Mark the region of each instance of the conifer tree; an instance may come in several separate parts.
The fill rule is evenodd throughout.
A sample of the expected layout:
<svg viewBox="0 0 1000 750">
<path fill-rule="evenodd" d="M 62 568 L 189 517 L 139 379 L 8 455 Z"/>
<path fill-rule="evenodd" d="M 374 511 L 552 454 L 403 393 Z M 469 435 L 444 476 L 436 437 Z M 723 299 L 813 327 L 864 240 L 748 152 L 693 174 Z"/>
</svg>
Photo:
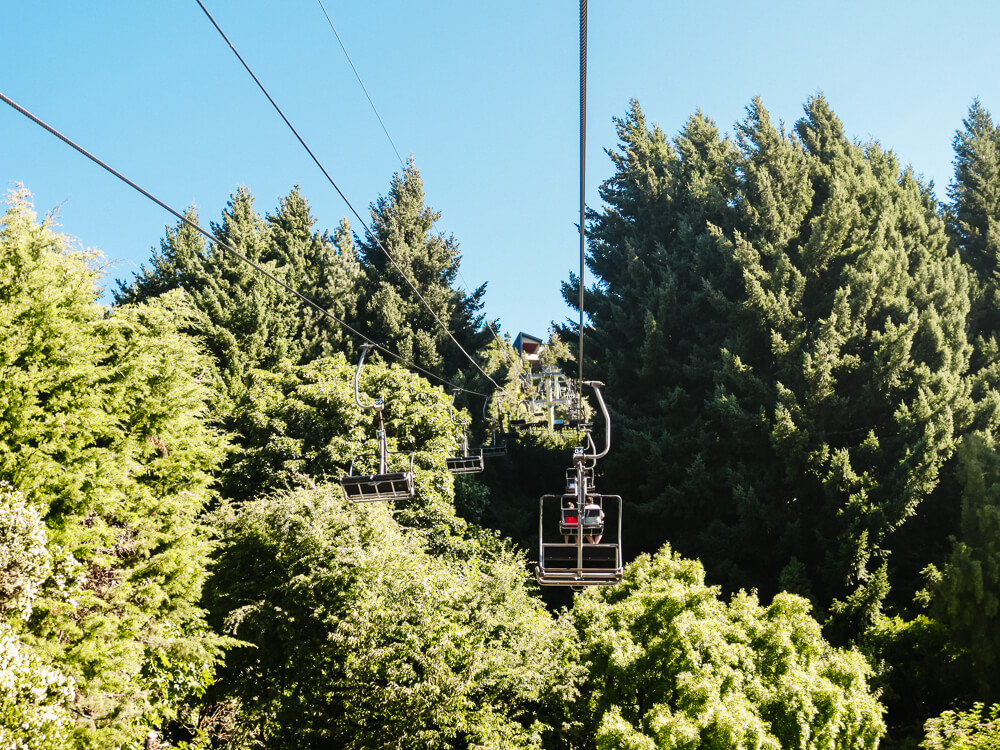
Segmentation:
<svg viewBox="0 0 1000 750">
<path fill-rule="evenodd" d="M 606 210 L 590 214 L 588 266 L 598 281 L 587 290 L 584 305 L 591 323 L 586 332 L 584 373 L 607 383 L 606 396 L 615 431 L 615 445 L 606 463 L 606 485 L 635 502 L 626 523 L 630 538 L 643 549 L 654 550 L 668 537 L 683 545 L 675 533 L 679 515 L 698 514 L 690 505 L 692 471 L 699 477 L 702 460 L 695 449 L 701 429 L 700 414 L 714 387 L 713 369 L 735 306 L 727 302 L 738 279 L 709 229 L 733 224 L 730 202 L 735 192 L 736 149 L 707 117 L 697 112 L 673 141 L 668 141 L 658 126 L 649 127 L 638 101 L 632 101 L 626 118 L 616 120 L 620 150 L 610 153 L 617 172 L 600 187 Z M 579 287 L 575 276 L 562 290 L 567 303 L 576 307 Z M 562 337 L 575 349 L 578 333 L 574 327 L 562 327 Z M 696 491 L 705 498 L 711 493 L 703 485 Z M 658 500 L 641 504 L 643 498 Z"/>
<path fill-rule="evenodd" d="M 97 301 L 96 275 L 83 254 L 71 250 L 66 240 L 35 220 L 26 193 L 15 193 L 0 224 L 0 371 L 0 480 L 14 484 L 46 521 L 53 558 L 79 560 L 81 576 L 62 581 L 69 591 L 50 587 L 39 592 L 24 631 L 32 646 L 76 682 L 77 743 L 110 748 L 138 741 L 148 728 L 173 715 L 184 692 L 202 690 L 219 653 L 219 642 L 208 633 L 198 603 L 210 544 L 198 516 L 211 495 L 208 487 L 221 459 L 223 440 L 204 424 L 208 393 L 204 382 L 212 366 L 182 329 L 190 323 L 191 309 L 176 292 L 153 303 L 119 307 L 109 314 Z"/>
<path fill-rule="evenodd" d="M 312 230 L 315 222 L 307 203 L 296 186 L 289 195 L 281 199 L 278 211 L 266 217 L 270 247 L 264 258 L 275 261 L 276 267 L 283 270 L 286 283 L 341 321 L 353 327 L 356 323 L 361 277 L 357 251 L 348 221 L 344 218 L 332 235 Z M 339 351 L 353 359 L 355 338 L 343 326 L 304 302 L 295 301 L 293 337 L 296 345 L 301 351 L 300 361 L 307 361 Z"/>
<path fill-rule="evenodd" d="M 953 143 L 955 154 L 955 177 L 948 190 L 950 200 L 946 212 L 949 233 L 958 246 L 963 260 L 972 272 L 976 292 L 970 318 L 973 335 L 980 335 L 986 340 L 995 337 L 1000 330 L 1000 216 L 1000 134 L 989 113 L 976 99 L 963 122 L 964 130 L 956 133 Z"/>
<path fill-rule="evenodd" d="M 142 267 L 131 285 L 120 282 L 115 296 L 118 303 L 149 300 L 171 289 L 183 288 L 192 300 L 198 316 L 191 330 L 203 337 L 209 351 L 216 359 L 224 386 L 219 407 L 225 414 L 244 392 L 248 372 L 255 367 L 270 367 L 287 358 L 297 358 L 301 347 L 295 336 L 297 304 L 287 293 L 257 271 L 225 249 L 224 244 L 281 278 L 288 272 L 277 260 L 287 261 L 291 253 L 284 255 L 272 246 L 270 226 L 254 211 L 252 194 L 242 186 L 231 197 L 219 223 L 213 222 L 210 229 L 219 242 L 206 244 L 201 235 L 184 221 L 168 230 L 159 253 L 154 253 L 151 270 Z M 197 213 L 191 208 L 187 216 L 197 224 Z"/>
<path fill-rule="evenodd" d="M 839 612 L 846 632 L 857 633 L 869 624 L 890 586 L 888 566 L 895 533 L 936 486 L 942 465 L 977 415 L 968 374 L 970 348 L 964 329 L 969 304 L 967 275 L 948 243 L 929 190 L 876 143 L 863 147 L 850 142 L 824 99 L 814 98 L 792 134 L 772 124 L 761 102 L 754 102 L 737 130 L 738 155 L 695 117 L 677 141 L 675 158 L 636 115 L 619 131 L 624 141 L 617 174 L 603 188 L 609 209 L 593 218 L 591 266 L 599 280 L 591 291 L 594 330 L 590 352 L 612 371 L 626 361 L 641 375 L 648 370 L 657 377 L 617 376 L 629 386 L 621 400 L 635 398 L 634 421 L 623 419 L 617 457 L 637 479 L 643 547 L 654 548 L 665 538 L 705 563 L 711 578 L 733 588 L 791 589 Z M 680 179 L 653 178 L 657 170 Z M 648 291 L 633 278 L 649 278 Z"/>
<path fill-rule="evenodd" d="M 960 469 L 963 485 L 961 508 L 961 533 L 954 541 L 951 555 L 940 571 L 931 566 L 928 570 L 931 615 L 947 629 L 951 656 L 961 664 L 968 694 L 962 697 L 990 702 L 1000 701 L 1000 685 L 996 677 L 1000 656 L 1000 639 L 997 625 L 1000 621 L 1000 455 L 980 436 L 973 435 L 964 441 L 959 451 Z"/>
<path fill-rule="evenodd" d="M 445 327 L 471 356 L 486 346 L 489 338 L 481 313 L 485 284 L 469 294 L 453 289 L 461 257 L 454 237 L 432 232 L 441 215 L 425 205 L 422 179 L 411 159 L 402 175 L 394 175 L 388 195 L 378 199 L 371 207 L 373 235 L 359 239 L 361 263 L 366 280 L 366 300 L 361 314 L 368 336 L 403 357 L 437 374 L 450 376 L 471 366 L 446 331 Z"/>
</svg>

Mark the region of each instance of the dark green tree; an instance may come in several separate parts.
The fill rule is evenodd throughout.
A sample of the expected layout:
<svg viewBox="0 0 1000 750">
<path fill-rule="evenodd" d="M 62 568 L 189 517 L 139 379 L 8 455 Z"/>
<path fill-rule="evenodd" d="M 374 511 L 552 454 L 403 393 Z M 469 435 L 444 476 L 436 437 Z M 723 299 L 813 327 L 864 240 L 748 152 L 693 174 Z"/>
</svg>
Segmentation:
<svg viewBox="0 0 1000 750">
<path fill-rule="evenodd" d="M 475 358 L 491 339 L 481 312 L 486 284 L 469 293 L 453 288 L 461 260 L 455 237 L 433 232 L 440 214 L 425 205 L 422 178 L 411 160 L 402 175 L 394 175 L 388 195 L 379 198 L 372 206 L 371 234 L 359 239 L 360 258 L 365 278 L 365 301 L 361 315 L 368 336 L 408 360 L 440 376 L 451 377 L 461 371 L 469 371 L 471 378 L 475 369 L 455 343 Z"/>
<path fill-rule="evenodd" d="M 605 210 L 590 213 L 588 267 L 598 281 L 586 291 L 584 306 L 590 322 L 586 330 L 584 376 L 607 382 L 606 395 L 614 432 L 614 447 L 605 467 L 604 486 L 627 497 L 633 509 L 626 523 L 632 529 L 631 539 L 643 549 L 654 550 L 669 536 L 680 543 L 673 529 L 691 491 L 688 475 L 698 470 L 701 459 L 692 453 L 700 431 L 699 416 L 714 387 L 712 372 L 733 308 L 722 291 L 732 286 L 735 277 L 709 228 L 732 225 L 730 201 L 735 193 L 736 149 L 705 116 L 698 112 L 672 142 L 656 126 L 649 128 L 638 102 L 632 101 L 626 117 L 617 121 L 619 151 L 609 153 L 617 172 L 600 187 Z M 562 290 L 571 307 L 578 302 L 579 281 L 573 276 Z M 576 326 L 562 326 L 559 333 L 575 352 L 579 336 Z M 636 508 L 647 497 L 662 500 Z"/>
<path fill-rule="evenodd" d="M 300 300 L 296 300 L 293 324 L 293 340 L 301 351 L 300 360 L 307 361 L 339 351 L 353 359 L 355 339 L 337 320 L 353 326 L 356 322 L 361 276 L 357 253 L 349 223 L 344 219 L 332 235 L 312 230 L 315 222 L 307 202 L 296 187 L 289 195 L 281 199 L 278 212 L 267 215 L 269 248 L 264 257 L 283 270 L 284 281 L 334 317 L 328 316 Z"/>
<path fill-rule="evenodd" d="M 217 407 L 223 414 L 228 412 L 244 393 L 249 372 L 255 368 L 268 368 L 286 359 L 298 359 L 303 347 L 297 301 L 272 281 L 227 250 L 227 246 L 282 279 L 302 266 L 294 240 L 297 193 L 293 193 L 284 204 L 294 206 L 283 211 L 270 223 L 264 221 L 253 208 L 253 196 L 242 186 L 230 199 L 219 223 L 212 222 L 211 229 L 218 242 L 206 243 L 199 233 L 183 221 L 168 230 L 158 253 L 154 252 L 150 270 L 143 266 L 130 285 L 120 281 L 115 295 L 117 304 L 150 300 L 171 289 L 183 289 L 190 297 L 197 312 L 190 331 L 201 336 L 217 363 L 223 384 Z M 197 213 L 191 208 L 187 217 L 197 224 Z M 279 240 L 272 241 L 272 223 L 277 229 Z"/>
<path fill-rule="evenodd" d="M 996 702 L 1000 697 L 1000 682 L 997 678 L 997 667 L 1000 662 L 1000 638 L 997 633 L 1000 620 L 1000 455 L 980 436 L 971 436 L 964 441 L 959 453 L 961 478 L 963 485 L 961 504 L 961 532 L 954 541 L 951 555 L 941 569 L 929 568 L 930 613 L 947 631 L 950 655 L 961 663 L 967 694 L 961 697 Z"/>
<path fill-rule="evenodd" d="M 712 579 L 730 588 L 788 589 L 813 598 L 821 613 L 834 609 L 845 634 L 858 634 L 872 621 L 891 585 L 889 563 L 896 533 L 938 483 L 940 470 L 964 432 L 993 420 L 988 408 L 980 415 L 968 373 L 971 348 L 964 333 L 969 304 L 967 275 L 948 242 L 929 189 L 875 143 L 863 147 L 848 140 L 824 98 L 814 98 L 792 133 L 773 125 L 761 102 L 754 102 L 738 128 L 735 153 L 701 117 L 691 120 L 671 150 L 641 122 L 637 105 L 620 129 L 623 145 L 616 176 L 603 187 L 609 209 L 594 218 L 590 262 L 598 280 L 588 295 L 593 327 L 589 354 L 611 371 L 608 400 L 620 413 L 620 439 L 607 473 L 633 477 L 642 530 L 635 537 L 648 550 L 669 538 L 682 553 L 702 559 Z M 617 401 L 611 389 L 619 381 L 628 386 Z"/>
<path fill-rule="evenodd" d="M 1000 134 L 989 113 L 976 99 L 963 122 L 964 130 L 956 133 L 953 143 L 955 154 L 955 177 L 948 190 L 949 203 L 946 207 L 946 216 L 949 233 L 958 246 L 962 258 L 971 271 L 974 281 L 973 309 L 970 318 L 972 335 L 983 336 L 983 344 L 995 337 L 1000 329 L 1000 236 Z M 997 349 L 994 340 L 991 348 Z"/>
</svg>

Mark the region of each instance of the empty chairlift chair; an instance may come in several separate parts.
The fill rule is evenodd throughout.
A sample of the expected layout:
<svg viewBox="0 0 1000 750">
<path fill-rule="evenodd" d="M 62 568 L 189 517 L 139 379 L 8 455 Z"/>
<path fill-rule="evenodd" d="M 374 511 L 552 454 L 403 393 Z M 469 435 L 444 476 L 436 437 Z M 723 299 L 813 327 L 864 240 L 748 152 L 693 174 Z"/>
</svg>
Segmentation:
<svg viewBox="0 0 1000 750">
<path fill-rule="evenodd" d="M 497 420 L 493 420 L 491 431 L 491 444 L 482 446 L 481 451 L 481 455 L 485 458 L 495 458 L 507 455 L 507 436 L 503 429 L 502 418 L 500 411 L 500 403 L 498 403 L 498 416 Z M 485 420 L 489 421 L 489 416 L 487 413 L 487 409 L 489 402 L 489 397 L 484 402 L 483 415 Z M 504 394 L 501 393 L 497 400 L 502 399 Z"/>
<path fill-rule="evenodd" d="M 362 350 L 354 380 L 354 392 L 356 402 L 361 409 L 373 409 L 376 414 L 376 427 L 378 443 L 376 456 L 378 467 L 377 474 L 355 474 L 355 467 L 366 460 L 370 460 L 372 456 L 357 456 L 352 460 L 348 475 L 341 477 L 341 483 L 346 499 L 356 502 L 368 502 L 412 499 L 414 495 L 413 453 L 408 453 L 408 460 L 404 463 L 401 471 L 389 472 L 389 456 L 394 455 L 407 455 L 389 452 L 383 417 L 384 401 L 377 397 L 372 405 L 362 404 L 360 400 L 358 382 L 361 369 L 366 353 L 374 345 L 364 344 Z"/>
<path fill-rule="evenodd" d="M 454 474 L 465 474 L 482 472 L 484 468 L 483 455 L 481 451 L 476 454 L 470 454 L 468 447 L 468 439 L 466 429 L 467 422 L 455 420 L 453 407 L 454 403 L 454 393 L 452 403 L 449 407 L 451 420 L 453 423 L 461 426 L 463 434 L 463 455 L 445 458 L 448 470 Z"/>
</svg>

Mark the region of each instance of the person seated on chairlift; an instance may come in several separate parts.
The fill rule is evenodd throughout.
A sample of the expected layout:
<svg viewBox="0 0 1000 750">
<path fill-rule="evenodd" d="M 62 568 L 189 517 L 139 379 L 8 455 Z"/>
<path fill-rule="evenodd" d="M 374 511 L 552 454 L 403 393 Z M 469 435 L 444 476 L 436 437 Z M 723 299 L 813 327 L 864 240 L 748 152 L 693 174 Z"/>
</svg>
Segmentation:
<svg viewBox="0 0 1000 750">
<path fill-rule="evenodd" d="M 563 512 L 561 520 L 561 525 L 564 531 L 568 530 L 564 527 L 573 527 L 568 534 L 564 534 L 564 543 L 569 544 L 571 537 L 576 533 L 578 526 L 578 514 L 575 512 L 576 506 L 574 501 L 569 500 L 564 507 L 564 511 L 575 511 L 571 513 Z"/>
<path fill-rule="evenodd" d="M 593 502 L 593 498 L 589 497 L 584 509 L 584 526 L 589 526 L 596 527 L 596 533 L 585 534 L 585 540 L 592 544 L 599 544 L 603 535 L 603 527 L 605 514 L 601 506 Z M 592 519 L 597 518 L 596 524 Z"/>
</svg>

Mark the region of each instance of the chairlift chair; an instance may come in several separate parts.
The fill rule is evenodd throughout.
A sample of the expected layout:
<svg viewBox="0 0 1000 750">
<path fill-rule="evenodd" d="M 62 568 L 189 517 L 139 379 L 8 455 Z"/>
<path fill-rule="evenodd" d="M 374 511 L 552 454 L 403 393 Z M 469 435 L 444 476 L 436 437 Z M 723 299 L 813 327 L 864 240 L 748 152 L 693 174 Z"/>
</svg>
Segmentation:
<svg viewBox="0 0 1000 750">
<path fill-rule="evenodd" d="M 621 541 L 622 500 L 620 496 L 600 494 L 594 491 L 594 466 L 597 460 L 607 455 L 610 445 L 610 422 L 600 389 L 602 383 L 590 382 L 596 393 L 606 423 L 604 451 L 598 453 L 588 432 L 588 446 L 593 453 L 582 447 L 574 449 L 573 466 L 567 473 L 567 491 L 561 495 L 543 495 L 539 505 L 539 550 L 536 579 L 541 586 L 568 586 L 577 591 L 589 586 L 614 585 L 622 580 L 624 569 Z M 553 532 L 558 525 L 559 539 L 553 539 Z"/>
<path fill-rule="evenodd" d="M 577 467 L 571 467 L 566 470 L 566 493 L 576 494 L 577 488 Z M 584 473 L 583 475 L 587 492 L 591 492 L 594 488 L 594 467 L 584 467 Z"/>
<path fill-rule="evenodd" d="M 354 380 L 354 393 L 356 402 L 361 409 L 373 409 L 376 414 L 376 431 L 378 442 L 377 454 L 378 470 L 377 474 L 355 474 L 355 466 L 359 461 L 370 460 L 372 456 L 356 456 L 351 462 L 348 475 L 341 477 L 340 481 L 346 498 L 354 502 L 366 502 L 410 499 L 414 497 L 414 454 L 410 452 L 408 467 L 402 471 L 392 472 L 388 471 L 389 455 L 398 455 L 389 452 L 383 417 L 384 401 L 377 397 L 371 405 L 362 404 L 360 400 L 358 382 L 361 369 L 367 352 L 374 345 L 365 343 L 361 348 L 361 353 Z"/>
<path fill-rule="evenodd" d="M 504 433 L 499 433 L 494 429 L 492 432 L 492 440 L 491 444 L 482 446 L 481 453 L 484 458 L 493 458 L 505 456 L 507 455 L 506 435 L 503 440 L 499 440 L 499 435 Z"/>
<path fill-rule="evenodd" d="M 510 420 L 509 424 L 513 428 L 518 431 L 524 432 L 534 430 L 538 430 L 547 429 L 548 425 L 547 421 L 540 421 L 532 419 L 539 413 L 534 401 L 526 399 L 519 402 L 517 414 L 519 418 Z M 525 418 L 520 418 L 520 409 L 523 405 L 525 409 Z"/>
<path fill-rule="evenodd" d="M 466 428 L 467 424 L 466 420 L 459 421 L 454 418 L 454 399 L 456 394 L 453 393 L 452 401 L 449 407 L 450 418 L 453 423 L 462 427 L 463 439 L 463 452 L 462 456 L 447 457 L 446 462 L 449 472 L 456 474 L 465 474 L 482 472 L 484 468 L 483 454 L 481 449 L 478 454 L 469 454 L 468 441 Z"/>
<path fill-rule="evenodd" d="M 498 404 L 498 416 L 496 420 L 492 420 L 491 437 L 491 444 L 482 446 L 481 453 L 484 458 L 490 458 L 501 457 L 507 455 L 507 435 L 503 428 L 502 415 L 500 412 L 500 404 Z M 487 410 L 489 403 L 489 397 L 484 401 L 483 414 L 484 420 L 490 420 Z M 500 393 L 497 400 L 501 400 L 505 394 Z M 502 434 L 503 440 L 499 439 Z"/>
<path fill-rule="evenodd" d="M 566 495 L 543 495 L 540 501 L 539 557 L 535 572 L 538 584 L 548 586 L 567 586 L 575 588 L 602 585 L 614 585 L 622 580 L 624 566 L 621 541 L 621 513 L 622 501 L 621 496 L 579 493 Z M 569 502 L 578 503 L 583 502 L 583 511 L 578 507 L 569 507 Z M 595 543 L 588 542 L 588 537 L 601 540 Z"/>
</svg>

